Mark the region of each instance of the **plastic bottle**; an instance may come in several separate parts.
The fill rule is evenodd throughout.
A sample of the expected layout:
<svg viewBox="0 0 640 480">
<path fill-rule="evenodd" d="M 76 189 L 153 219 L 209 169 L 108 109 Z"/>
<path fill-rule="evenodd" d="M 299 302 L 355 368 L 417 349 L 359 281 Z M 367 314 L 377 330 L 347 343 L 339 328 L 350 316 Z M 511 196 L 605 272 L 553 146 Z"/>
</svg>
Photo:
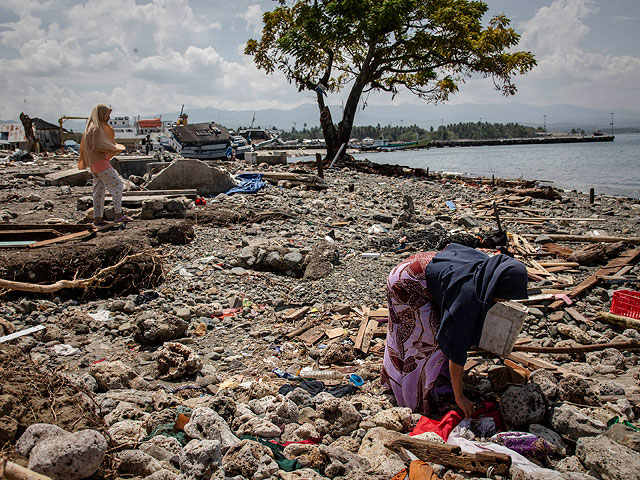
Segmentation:
<svg viewBox="0 0 640 480">
<path fill-rule="evenodd" d="M 315 370 L 308 368 L 302 368 L 299 373 L 300 377 L 313 379 L 320 380 L 341 379 L 346 377 L 347 375 L 339 371 L 335 370 Z"/>
</svg>

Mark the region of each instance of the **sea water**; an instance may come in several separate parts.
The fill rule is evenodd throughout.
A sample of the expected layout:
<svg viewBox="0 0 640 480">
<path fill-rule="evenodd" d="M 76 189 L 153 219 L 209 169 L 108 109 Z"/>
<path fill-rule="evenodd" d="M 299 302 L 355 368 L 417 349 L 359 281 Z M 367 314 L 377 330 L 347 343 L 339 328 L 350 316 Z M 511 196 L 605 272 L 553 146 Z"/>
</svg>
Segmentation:
<svg viewBox="0 0 640 480">
<path fill-rule="evenodd" d="M 547 181 L 549 185 L 568 190 L 575 190 L 587 193 L 592 186 L 597 194 L 640 198 L 640 134 L 618 134 L 612 142 L 554 144 L 432 148 L 428 149 L 358 153 L 353 156 L 360 160 L 365 159 L 382 164 L 393 164 L 442 172 L 456 172 L 464 175 L 509 178 Z"/>
</svg>

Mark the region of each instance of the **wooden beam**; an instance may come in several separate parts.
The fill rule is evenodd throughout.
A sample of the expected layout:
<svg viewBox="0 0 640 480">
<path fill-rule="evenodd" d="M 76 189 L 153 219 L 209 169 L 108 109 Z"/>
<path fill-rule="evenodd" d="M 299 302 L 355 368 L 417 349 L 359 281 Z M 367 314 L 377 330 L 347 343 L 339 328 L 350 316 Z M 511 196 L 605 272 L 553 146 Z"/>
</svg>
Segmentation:
<svg viewBox="0 0 640 480">
<path fill-rule="evenodd" d="M 629 249 L 618 257 L 612 260 L 606 265 L 572 289 L 568 296 L 573 299 L 597 284 L 601 277 L 610 275 L 619 270 L 620 268 L 636 262 L 640 255 L 640 249 Z M 563 300 L 559 300 L 549 305 L 549 308 L 556 310 L 564 304 Z"/>
<path fill-rule="evenodd" d="M 404 448 L 412 453 L 425 462 L 433 463 L 471 472 L 479 472 L 486 475 L 490 469 L 497 475 L 507 475 L 511 466 L 511 457 L 505 454 L 490 452 L 483 452 L 475 454 L 462 453 L 460 447 L 423 440 L 399 434 L 390 435 L 390 440 L 384 443 L 385 447 L 395 451 L 400 448 Z"/>
<path fill-rule="evenodd" d="M 551 234 L 550 234 L 545 234 L 554 241 L 581 243 L 616 243 L 622 241 L 629 243 L 629 244 L 640 245 L 640 237 L 628 237 L 606 236 L 582 235 Z M 522 234 L 523 237 L 530 238 L 536 238 L 540 234 Z"/>
<path fill-rule="evenodd" d="M 92 228 L 91 230 L 87 230 L 73 233 L 30 244 L 28 247 L 31 248 L 36 248 L 53 244 L 67 241 L 87 238 L 95 234 L 95 230 Z"/>
</svg>

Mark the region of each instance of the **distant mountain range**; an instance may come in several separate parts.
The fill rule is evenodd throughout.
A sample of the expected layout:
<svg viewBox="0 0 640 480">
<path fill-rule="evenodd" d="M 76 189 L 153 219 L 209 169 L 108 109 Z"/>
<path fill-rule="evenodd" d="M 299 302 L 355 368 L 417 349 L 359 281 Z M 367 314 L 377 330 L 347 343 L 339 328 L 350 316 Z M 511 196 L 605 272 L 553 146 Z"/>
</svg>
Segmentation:
<svg viewBox="0 0 640 480">
<path fill-rule="evenodd" d="M 518 123 L 533 126 L 542 126 L 546 120 L 548 130 L 579 128 L 609 130 L 611 119 L 611 112 L 571 105 L 554 105 L 538 107 L 522 103 L 504 103 L 502 104 L 464 104 L 418 105 L 412 104 L 377 106 L 368 106 L 363 110 L 358 111 L 354 120 L 355 125 L 417 125 L 423 128 L 437 127 L 442 123 L 476 122 L 480 120 L 492 123 Z M 305 104 L 288 110 L 274 110 L 276 109 L 230 111 L 222 110 L 211 107 L 185 110 L 191 123 L 214 121 L 230 128 L 249 126 L 255 113 L 254 126 L 291 130 L 295 122 L 296 129 L 301 130 L 305 123 L 310 127 L 319 125 L 319 116 L 317 104 Z M 614 114 L 614 126 L 619 128 L 640 127 L 640 112 L 623 109 L 618 109 Z M 341 106 L 330 106 L 334 122 L 338 122 L 341 116 Z M 162 113 L 163 120 L 178 118 L 178 112 Z"/>
<path fill-rule="evenodd" d="M 483 104 L 418 104 L 370 106 L 358 111 L 354 120 L 355 125 L 408 126 L 414 124 L 427 129 L 432 126 L 436 129 L 441 123 L 448 124 L 480 121 L 492 123 L 518 123 L 535 127 L 544 125 L 546 114 L 546 124 L 549 131 L 566 131 L 572 128 L 583 128 L 589 132 L 597 128 L 607 132 L 610 128 L 611 116 L 609 111 L 564 104 L 539 107 L 521 103 Z M 217 122 L 228 128 L 249 127 L 255 114 L 254 127 L 285 129 L 290 131 L 294 124 L 297 130 L 303 129 L 305 124 L 308 128 L 319 125 L 319 112 L 316 104 L 305 104 L 294 108 L 283 110 L 272 109 L 256 110 L 223 110 L 211 107 L 191 109 L 185 108 L 190 123 Z M 640 128 L 640 112 L 624 109 L 614 109 L 614 128 Z M 78 131 L 84 128 L 84 121 L 67 121 L 64 126 Z M 330 106 L 334 122 L 338 122 L 341 116 L 341 106 Z M 163 120 L 176 120 L 179 112 L 159 113 Z M 134 116 L 137 112 L 126 112 Z M 58 119 L 47 119 L 53 123 Z"/>
</svg>

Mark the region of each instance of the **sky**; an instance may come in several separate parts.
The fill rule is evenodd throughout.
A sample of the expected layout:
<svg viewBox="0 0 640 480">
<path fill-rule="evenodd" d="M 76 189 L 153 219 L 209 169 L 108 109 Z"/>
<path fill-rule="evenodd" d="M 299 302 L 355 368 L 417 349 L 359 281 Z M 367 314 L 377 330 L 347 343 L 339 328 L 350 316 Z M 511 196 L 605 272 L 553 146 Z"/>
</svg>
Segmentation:
<svg viewBox="0 0 640 480">
<path fill-rule="evenodd" d="M 0 119 L 17 119 L 21 111 L 55 122 L 60 115 L 86 116 L 96 103 L 111 104 L 115 115 L 152 115 L 157 113 L 208 106 L 228 110 L 276 108 L 285 109 L 315 101 L 311 92 L 299 92 L 279 73 L 268 75 L 256 68 L 251 58 L 242 54 L 247 39 L 260 37 L 263 13 L 278 6 L 274 0 L 108 0 L 0 0 L 0 86 Z M 522 36 L 517 50 L 531 50 L 535 55 L 539 65 L 525 77 L 516 77 L 517 95 L 506 98 L 494 90 L 490 80 L 475 77 L 467 80 L 458 93 L 450 98 L 450 103 L 492 103 L 519 102 L 538 106 L 569 104 L 615 111 L 616 107 L 640 111 L 640 0 L 486 0 L 490 10 L 486 17 L 503 12 Z M 380 105 L 424 102 L 406 91 L 393 98 L 387 94 L 370 95 L 367 103 Z M 340 103 L 340 95 L 329 99 L 330 103 Z"/>
</svg>

